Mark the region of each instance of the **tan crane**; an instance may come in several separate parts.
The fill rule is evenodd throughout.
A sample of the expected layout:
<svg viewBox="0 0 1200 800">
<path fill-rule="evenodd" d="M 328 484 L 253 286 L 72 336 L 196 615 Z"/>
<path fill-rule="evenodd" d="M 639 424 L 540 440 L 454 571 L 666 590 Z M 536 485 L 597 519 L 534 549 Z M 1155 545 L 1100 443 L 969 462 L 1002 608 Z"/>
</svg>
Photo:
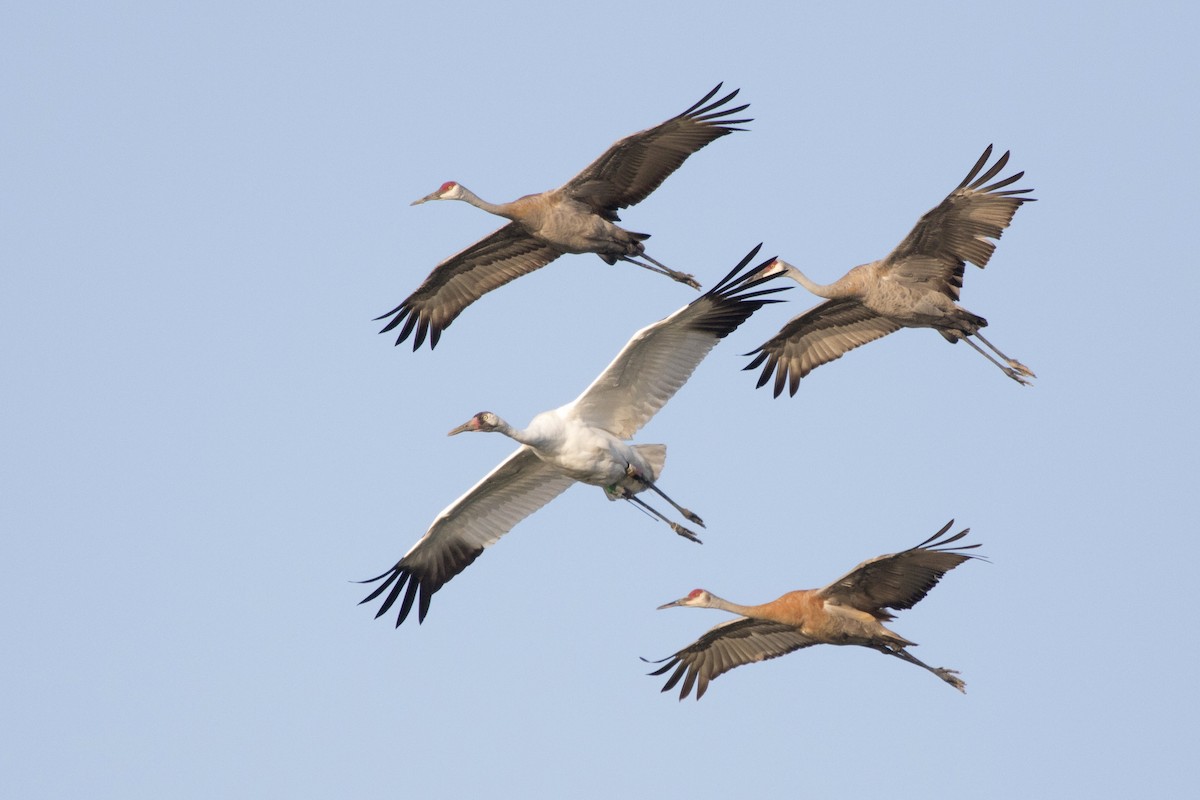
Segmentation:
<svg viewBox="0 0 1200 800">
<path fill-rule="evenodd" d="M 865 646 L 924 668 L 965 694 L 965 685 L 955 670 L 929 667 L 905 650 L 916 645 L 881 624 L 895 618 L 887 609 L 904 610 L 917 604 L 948 571 L 971 558 L 983 557 L 962 552 L 981 546 L 977 544 L 946 547 L 964 537 L 970 529 L 941 540 L 953 524 L 953 519 L 934 535 L 911 549 L 867 560 L 825 588 L 790 592 L 773 601 L 759 605 L 745 606 L 726 601 L 700 588 L 685 597 L 659 607 L 663 609 L 676 606 L 718 608 L 741 616 L 712 628 L 692 644 L 665 660 L 666 664 L 650 674 L 657 676 L 674 670 L 661 691 L 670 691 L 682 678 L 681 701 L 696 687 L 696 700 L 704 695 L 710 681 L 734 667 L 774 658 L 808 646 L 821 644 Z"/>
<path fill-rule="evenodd" d="M 1028 367 L 1002 353 L 978 332 L 988 321 L 957 305 L 966 261 L 985 268 L 996 247 L 992 239 L 999 239 L 1021 204 L 1035 199 L 1021 196 L 1032 189 L 998 191 L 1024 177 L 1022 171 L 985 187 L 1007 164 L 1010 152 L 1005 152 L 984 174 L 978 175 L 993 153 L 990 144 L 964 180 L 936 207 L 922 217 L 906 238 L 884 259 L 855 267 L 829 286 L 814 283 L 797 268 L 780 260 L 768 268 L 769 274 L 786 274 L 825 301 L 794 318 L 773 338 L 748 355 L 755 357 L 744 369 L 752 370 L 765 362 L 757 386 L 762 387 L 775 373 L 774 394 L 778 398 L 786 384 L 793 396 L 802 378 L 815 368 L 840 357 L 848 351 L 905 327 L 932 327 L 950 342 L 964 341 L 1020 384 L 1030 385 L 1026 378 L 1036 377 Z M 1004 361 L 1003 365 L 970 338 L 978 339 Z"/>
<path fill-rule="evenodd" d="M 747 268 L 761 245 L 752 249 L 715 287 L 671 315 L 636 332 L 617 356 L 580 396 L 568 404 L 536 415 L 525 429 L 514 428 L 492 412 L 481 412 L 449 433 L 495 431 L 516 440 L 522 446 L 437 516 L 425 534 L 391 569 L 364 583 L 381 582 L 361 603 L 385 596 L 376 618 L 384 614 L 403 596 L 395 625 L 403 623 L 419 595 L 418 622 L 425 618 L 432 595 L 515 525 L 577 482 L 601 486 L 609 500 L 626 500 L 667 524 L 679 535 L 699 543 L 697 535 L 645 503 L 637 494 L 647 489 L 658 494 L 688 520 L 703 527 L 700 517 L 672 501 L 655 485 L 665 463 L 665 444 L 632 444 L 627 441 L 658 412 L 683 385 L 714 346 L 764 305 L 776 301 L 766 296 L 791 287 L 760 288 L 769 278 L 761 276 L 767 262 Z"/>
<path fill-rule="evenodd" d="M 558 189 L 525 196 L 509 203 L 493 204 L 483 200 L 456 181 L 445 182 L 437 190 L 415 201 L 413 205 L 433 200 L 461 200 L 512 222 L 437 265 L 417 290 L 395 308 L 376 319 L 391 318 L 380 333 L 399 328 L 397 346 L 415 332 L 413 351 L 417 350 L 428 336 L 431 348 L 437 346 L 441 333 L 465 308 L 486 293 L 546 265 L 564 253 L 594 253 L 609 264 L 628 261 L 699 289 L 699 283 L 690 275 L 670 269 L 646 255 L 642 241 L 650 235 L 631 232 L 616 225 L 619 210 L 642 201 L 691 155 L 716 139 L 743 128 L 731 127 L 753 120 L 730 118 L 749 106 L 725 107 L 738 93 L 738 89 L 710 103 L 723 84 L 719 85 L 682 113 L 657 125 L 619 140 L 589 166 Z"/>
</svg>

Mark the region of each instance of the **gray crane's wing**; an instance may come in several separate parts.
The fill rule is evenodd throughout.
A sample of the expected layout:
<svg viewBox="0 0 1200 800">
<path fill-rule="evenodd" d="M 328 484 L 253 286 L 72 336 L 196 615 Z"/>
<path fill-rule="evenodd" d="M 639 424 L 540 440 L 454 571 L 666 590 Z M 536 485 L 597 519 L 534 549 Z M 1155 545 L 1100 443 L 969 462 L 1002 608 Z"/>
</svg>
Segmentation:
<svg viewBox="0 0 1200 800">
<path fill-rule="evenodd" d="M 730 273 L 709 291 L 668 317 L 638 331 L 602 373 L 572 404 L 574 413 L 586 424 L 605 429 L 619 438 L 628 439 L 662 408 L 690 377 L 696 368 L 716 344 L 767 303 L 778 302 L 763 297 L 789 288 L 757 289 L 775 276 L 764 278 L 757 276 L 773 259 L 750 269 L 745 268 L 760 250 L 761 244 L 752 249 Z"/>
<path fill-rule="evenodd" d="M 956 302 L 962 285 L 964 265 L 967 260 L 982 268 L 986 266 L 997 245 L 991 239 L 999 239 L 1021 204 L 1035 199 L 1019 196 L 1033 190 L 1026 189 L 999 191 L 1024 177 L 1020 172 L 986 186 L 1007 164 L 1010 154 L 1006 151 L 983 175 L 979 174 L 992 155 L 990 144 L 963 181 L 935 208 L 926 213 L 907 236 L 880 264 L 880 270 L 890 270 L 911 280 L 931 283 Z"/>
<path fill-rule="evenodd" d="M 774 373 L 774 396 L 779 397 L 786 383 L 790 395 L 794 396 L 801 379 L 818 366 L 837 359 L 848 351 L 900 329 L 902 325 L 878 315 L 864 306 L 857 299 L 839 299 L 825 301 L 795 317 L 782 328 L 777 335 L 746 356 L 755 356 L 743 370 L 752 370 L 765 362 L 756 387 L 764 386 Z"/>
<path fill-rule="evenodd" d="M 422 623 L 427 613 L 431 596 L 519 522 L 564 492 L 574 481 L 538 458 L 530 448 L 522 446 L 468 491 L 440 513 L 423 537 L 388 571 L 363 583 L 383 582 L 359 604 L 370 602 L 391 588 L 375 617 L 385 615 L 403 592 L 404 596 L 396 623 L 397 628 L 406 619 L 419 592 L 420 597 L 418 621 Z"/>
<path fill-rule="evenodd" d="M 729 127 L 753 121 L 749 119 L 729 119 L 730 115 L 743 111 L 749 105 L 721 108 L 738 94 L 738 89 L 713 103 L 707 103 L 720 89 L 723 84 L 718 84 L 712 91 L 684 112 L 653 127 L 626 137 L 613 144 L 608 150 L 562 188 L 570 197 L 586 204 L 611 221 L 618 221 L 617 210 L 640 202 L 652 192 L 691 155 L 713 141 L 741 128 Z"/>
<path fill-rule="evenodd" d="M 397 307 L 375 319 L 392 318 L 379 333 L 389 332 L 403 323 L 395 344 L 401 344 L 416 330 L 412 350 L 417 350 L 425 340 L 428 332 L 431 349 L 435 347 L 443 330 L 469 305 L 486 293 L 548 264 L 562 254 L 556 248 L 529 235 L 521 225 L 512 221 L 486 237 L 438 264 L 417 290 Z"/>
<path fill-rule="evenodd" d="M 695 685 L 697 701 L 703 696 L 710 680 L 735 667 L 774 658 L 818 643 L 792 626 L 776 622 L 742 617 L 713 627 L 692 644 L 666 659 L 654 663 L 666 663 L 649 675 L 658 676 L 675 669 L 661 691 L 669 691 L 683 678 L 679 699 L 685 699 Z"/>
<path fill-rule="evenodd" d="M 883 555 L 864 562 L 836 581 L 819 591 L 827 601 L 865 611 L 885 620 L 894 618 L 883 609 L 889 608 L 899 610 L 909 609 L 926 596 L 947 572 L 967 560 L 982 557 L 962 552 L 981 546 L 977 544 L 946 547 L 965 536 L 970 529 L 966 529 L 946 539 L 940 539 L 954 525 L 952 519 L 933 536 L 913 548 L 894 554 Z"/>
</svg>

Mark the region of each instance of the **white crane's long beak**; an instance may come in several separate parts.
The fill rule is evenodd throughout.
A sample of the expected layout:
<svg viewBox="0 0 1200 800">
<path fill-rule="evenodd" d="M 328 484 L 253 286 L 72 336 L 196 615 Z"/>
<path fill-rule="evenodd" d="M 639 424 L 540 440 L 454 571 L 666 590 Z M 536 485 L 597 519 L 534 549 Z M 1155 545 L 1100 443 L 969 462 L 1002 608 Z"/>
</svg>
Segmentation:
<svg viewBox="0 0 1200 800">
<path fill-rule="evenodd" d="M 452 436 L 467 431 L 473 430 L 472 425 L 474 418 L 466 422 L 449 431 L 447 435 Z"/>
<path fill-rule="evenodd" d="M 672 607 L 681 606 L 683 601 L 687 598 L 682 598 L 659 606 L 656 610 L 661 610 Z"/>
</svg>

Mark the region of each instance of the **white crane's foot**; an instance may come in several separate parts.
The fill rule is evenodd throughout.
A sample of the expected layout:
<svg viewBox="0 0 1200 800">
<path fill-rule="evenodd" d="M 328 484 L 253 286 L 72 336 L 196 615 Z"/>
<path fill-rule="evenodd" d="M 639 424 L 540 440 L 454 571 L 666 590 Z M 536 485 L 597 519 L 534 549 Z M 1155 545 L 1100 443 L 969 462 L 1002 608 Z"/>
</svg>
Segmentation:
<svg viewBox="0 0 1200 800">
<path fill-rule="evenodd" d="M 703 544 L 697 534 L 677 523 L 672 522 L 668 524 L 674 532 L 681 536 L 699 544 Z"/>
<path fill-rule="evenodd" d="M 958 677 L 958 671 L 946 668 L 936 668 L 933 672 L 957 689 L 965 694 L 965 683 L 962 679 Z"/>
<path fill-rule="evenodd" d="M 687 519 L 703 528 L 707 527 L 701 518 L 693 512 L 687 509 L 680 509 L 683 516 Z"/>
</svg>

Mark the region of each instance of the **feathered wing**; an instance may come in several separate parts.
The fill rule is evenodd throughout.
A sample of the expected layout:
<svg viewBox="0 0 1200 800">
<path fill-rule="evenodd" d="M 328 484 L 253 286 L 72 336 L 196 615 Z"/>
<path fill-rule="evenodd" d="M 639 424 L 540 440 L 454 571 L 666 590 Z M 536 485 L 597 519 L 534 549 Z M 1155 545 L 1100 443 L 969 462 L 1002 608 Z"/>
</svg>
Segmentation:
<svg viewBox="0 0 1200 800">
<path fill-rule="evenodd" d="M 562 188 L 569 196 L 592 207 L 598 213 L 613 221 L 617 220 L 616 210 L 641 202 L 652 192 L 691 155 L 717 139 L 741 128 L 731 126 L 748 123 L 751 119 L 731 119 L 730 116 L 746 109 L 748 104 L 726 109 L 722 107 L 738 94 L 738 89 L 713 102 L 708 102 L 720 89 L 723 84 L 718 84 L 712 91 L 684 112 L 653 127 L 621 139 Z"/>
<path fill-rule="evenodd" d="M 704 695 L 709 682 L 725 672 L 738 666 L 774 658 L 819 643 L 803 634 L 795 627 L 776 622 L 742 617 L 714 626 L 693 643 L 668 658 L 655 663 L 667 662 L 649 675 L 659 676 L 674 670 L 661 691 L 669 691 L 683 678 L 679 699 L 685 699 L 695 686 L 697 701 Z"/>
<path fill-rule="evenodd" d="M 771 260 L 750 269 L 745 268 L 760 250 L 760 245 L 752 249 L 724 279 L 703 295 L 668 317 L 637 332 L 608 366 L 573 403 L 575 413 L 587 424 L 602 428 L 623 439 L 631 438 L 679 390 L 714 346 L 765 304 L 778 301 L 764 297 L 789 288 L 758 289 L 769 278 L 755 277 Z"/>
<path fill-rule="evenodd" d="M 786 386 L 794 397 L 801 379 L 818 366 L 837 359 L 848 351 L 900 329 L 901 325 L 875 313 L 856 300 L 847 298 L 825 301 L 797 316 L 785 325 L 777 335 L 747 355 L 755 357 L 742 369 L 751 371 L 765 362 L 756 387 L 763 387 L 774 373 L 774 396 L 778 397 Z"/>
<path fill-rule="evenodd" d="M 519 522 L 552 500 L 575 482 L 538 458 L 530 448 L 522 446 L 468 491 L 440 513 L 426 533 L 390 570 L 363 583 L 384 582 L 359 603 L 367 603 L 388 592 L 375 618 L 388 612 L 400 596 L 404 595 L 396 623 L 397 628 L 406 618 L 419 594 L 418 622 L 424 621 L 431 596 Z"/>
<path fill-rule="evenodd" d="M 995 244 L 1009 224 L 1020 205 L 1035 199 L 1021 196 L 1032 189 L 1001 190 L 1021 179 L 1025 172 L 1020 172 L 986 186 L 1007 164 L 1010 154 L 1006 151 L 986 172 L 980 173 L 993 153 L 990 144 L 963 181 L 935 208 L 926 213 L 907 236 L 880 264 L 881 270 L 891 270 L 911 280 L 929 282 L 957 302 L 962 284 L 964 264 L 969 261 L 981 268 L 986 266 L 995 249 Z"/>
<path fill-rule="evenodd" d="M 949 530 L 955 521 L 951 520 L 933 536 L 913 548 L 894 554 L 883 555 L 864 562 L 836 581 L 820 590 L 827 601 L 868 612 L 883 620 L 894 618 L 885 609 L 906 610 L 922 600 L 947 572 L 962 563 L 979 556 L 963 552 L 979 547 L 977 544 L 947 547 L 966 536 L 970 529 L 965 529 L 945 539 L 941 539 Z"/>
<path fill-rule="evenodd" d="M 392 318 L 380 333 L 388 332 L 401 325 L 396 344 L 402 343 L 415 331 L 413 350 L 417 350 L 425 340 L 428 332 L 431 349 L 435 347 L 443 330 L 469 305 L 486 293 L 548 264 L 562 254 L 558 249 L 529 235 L 519 223 L 511 222 L 486 237 L 437 265 L 417 290 L 398 306 L 375 319 Z"/>
</svg>

